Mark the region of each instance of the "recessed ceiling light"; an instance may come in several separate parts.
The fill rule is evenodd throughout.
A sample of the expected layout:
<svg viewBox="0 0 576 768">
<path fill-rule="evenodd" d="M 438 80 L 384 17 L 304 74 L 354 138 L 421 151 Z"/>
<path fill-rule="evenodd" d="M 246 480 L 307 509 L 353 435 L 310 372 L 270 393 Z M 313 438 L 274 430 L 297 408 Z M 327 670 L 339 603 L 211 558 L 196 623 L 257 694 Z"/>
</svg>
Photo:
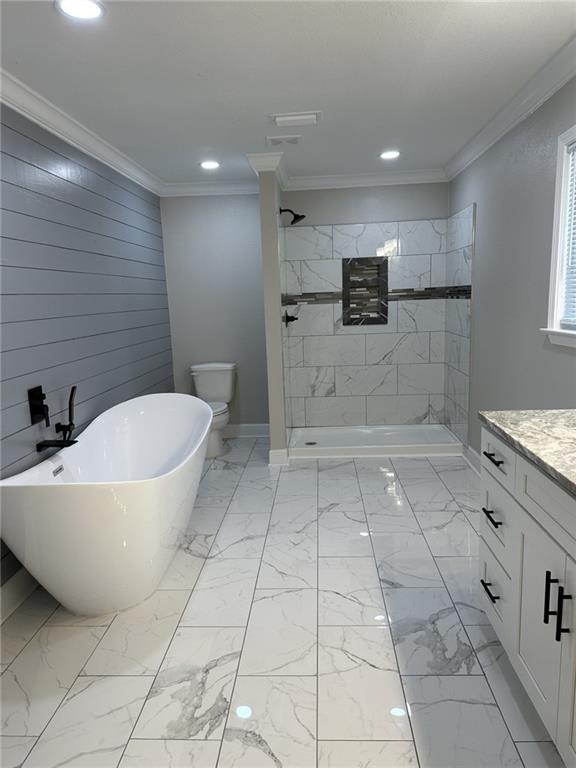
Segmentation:
<svg viewBox="0 0 576 768">
<path fill-rule="evenodd" d="M 201 167 L 205 170 L 215 170 L 219 168 L 221 164 L 217 161 L 213 160 L 206 160 L 200 163 Z"/>
<path fill-rule="evenodd" d="M 391 160 L 396 159 L 400 156 L 400 152 L 399 151 L 394 149 L 395 150 L 388 150 L 384 151 L 380 154 L 380 158 L 384 160 Z"/>
<path fill-rule="evenodd" d="M 104 13 L 104 9 L 102 5 L 94 0 L 58 0 L 57 6 L 60 11 L 67 16 L 81 20 L 94 20 L 101 17 Z"/>
</svg>

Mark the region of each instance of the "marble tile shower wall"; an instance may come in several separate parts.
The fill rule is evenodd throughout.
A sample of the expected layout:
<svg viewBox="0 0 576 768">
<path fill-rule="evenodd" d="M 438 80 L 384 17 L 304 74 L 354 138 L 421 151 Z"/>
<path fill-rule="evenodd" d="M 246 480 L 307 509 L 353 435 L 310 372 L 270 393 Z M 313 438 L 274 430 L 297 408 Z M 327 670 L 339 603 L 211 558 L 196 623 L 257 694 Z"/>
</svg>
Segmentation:
<svg viewBox="0 0 576 768">
<path fill-rule="evenodd" d="M 447 321 L 456 331 L 458 319 L 469 312 L 468 302 L 459 299 L 391 300 L 387 324 L 361 327 L 342 325 L 342 302 L 291 305 L 287 310 L 298 318 L 284 330 L 284 367 L 287 398 L 287 422 L 291 427 L 443 423 L 452 411 L 447 405 L 447 354 L 456 355 L 455 349 L 446 343 Z M 286 228 L 281 252 L 282 293 L 294 295 L 316 292 L 339 292 L 342 287 L 342 260 L 354 257 L 388 256 L 389 289 L 420 289 L 451 284 L 453 273 L 463 285 L 466 269 L 464 249 L 459 247 L 447 252 L 448 220 L 431 220 Z M 461 382 L 451 377 L 451 387 L 461 387 Z M 456 313 L 451 304 L 463 305 Z M 448 261 L 450 265 L 450 278 L 447 282 Z"/>
</svg>

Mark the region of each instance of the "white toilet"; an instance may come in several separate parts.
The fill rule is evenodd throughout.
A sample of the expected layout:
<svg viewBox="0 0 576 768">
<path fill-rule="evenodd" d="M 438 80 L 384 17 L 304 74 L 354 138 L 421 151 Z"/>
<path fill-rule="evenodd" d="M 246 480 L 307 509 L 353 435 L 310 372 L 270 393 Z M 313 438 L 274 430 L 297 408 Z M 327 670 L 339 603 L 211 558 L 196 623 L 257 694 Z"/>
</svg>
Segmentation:
<svg viewBox="0 0 576 768">
<path fill-rule="evenodd" d="M 211 406 L 213 414 L 213 420 L 208 440 L 206 458 L 214 458 L 223 454 L 224 448 L 221 431 L 229 423 L 229 410 L 228 405 L 231 401 L 234 393 L 236 363 L 211 362 L 192 365 L 190 369 L 194 384 L 196 395 Z"/>
</svg>

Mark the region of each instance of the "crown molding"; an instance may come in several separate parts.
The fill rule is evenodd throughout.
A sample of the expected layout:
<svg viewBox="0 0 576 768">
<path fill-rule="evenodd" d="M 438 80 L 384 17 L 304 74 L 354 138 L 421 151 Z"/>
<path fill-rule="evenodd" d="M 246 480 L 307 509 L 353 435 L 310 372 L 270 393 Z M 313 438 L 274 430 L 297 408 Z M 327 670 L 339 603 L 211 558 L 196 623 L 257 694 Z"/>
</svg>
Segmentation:
<svg viewBox="0 0 576 768">
<path fill-rule="evenodd" d="M 288 178 L 282 187 L 283 191 L 295 191 L 328 189 L 370 187 L 427 183 L 447 182 L 448 179 L 443 169 L 433 169 L 420 171 L 401 171 L 377 174 L 358 174 L 323 176 L 296 176 Z"/>
<path fill-rule="evenodd" d="M 282 151 L 277 153 L 261 153 L 247 154 L 246 156 L 249 163 L 252 168 L 257 175 L 262 172 L 270 172 L 281 173 L 280 169 L 283 156 Z"/>
<path fill-rule="evenodd" d="M 201 196 L 234 195 L 241 195 L 258 194 L 258 186 L 257 182 L 243 184 L 225 183 L 205 183 L 200 182 L 196 183 L 166 183 L 162 184 L 158 193 L 162 197 Z"/>
<path fill-rule="evenodd" d="M 163 183 L 155 176 L 46 99 L 19 80 L 4 70 L 0 69 L 1 87 L 1 100 L 8 106 L 83 151 L 154 193 L 158 194 Z"/>
<path fill-rule="evenodd" d="M 447 178 L 451 180 L 482 155 L 502 137 L 536 110 L 576 74 L 576 38 L 572 38 L 516 95 L 513 99 L 446 164 L 445 171 Z"/>
<path fill-rule="evenodd" d="M 576 38 L 573 38 L 527 83 L 505 107 L 460 150 L 443 168 L 418 171 L 402 171 L 374 174 L 360 174 L 321 176 L 300 176 L 288 177 L 284 169 L 282 152 L 247 154 L 248 162 L 257 175 L 262 172 L 274 172 L 283 191 L 295 191 L 367 187 L 446 182 L 451 180 L 477 159 L 509 131 L 529 116 L 576 74 Z M 198 182 L 194 183 L 174 183 L 164 182 L 9 73 L 0 69 L 2 102 L 81 150 L 154 193 L 165 197 L 184 196 L 257 194 L 257 184 L 219 183 Z"/>
</svg>

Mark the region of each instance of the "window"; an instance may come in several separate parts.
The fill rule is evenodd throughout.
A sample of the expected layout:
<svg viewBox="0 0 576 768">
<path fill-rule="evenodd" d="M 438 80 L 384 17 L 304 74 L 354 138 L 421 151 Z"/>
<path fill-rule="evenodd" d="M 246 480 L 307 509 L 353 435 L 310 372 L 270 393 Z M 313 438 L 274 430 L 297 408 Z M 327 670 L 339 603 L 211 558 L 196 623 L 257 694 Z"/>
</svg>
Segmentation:
<svg viewBox="0 0 576 768">
<path fill-rule="evenodd" d="M 545 330 L 552 343 L 576 347 L 576 126 L 559 137 L 554 222 L 548 326 Z"/>
</svg>

